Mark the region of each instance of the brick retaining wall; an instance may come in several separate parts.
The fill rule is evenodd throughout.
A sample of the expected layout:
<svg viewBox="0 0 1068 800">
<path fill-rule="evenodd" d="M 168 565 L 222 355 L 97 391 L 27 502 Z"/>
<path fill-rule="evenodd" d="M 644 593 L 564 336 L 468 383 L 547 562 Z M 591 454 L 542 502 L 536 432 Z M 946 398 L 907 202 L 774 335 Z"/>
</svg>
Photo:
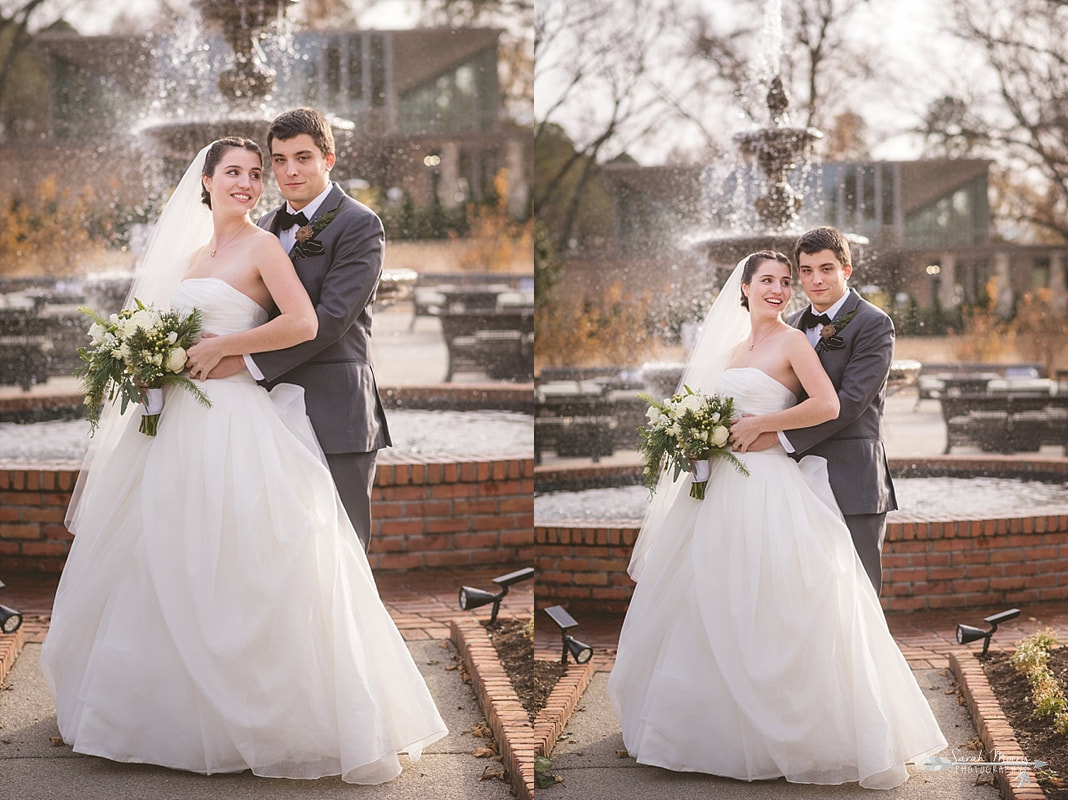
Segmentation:
<svg viewBox="0 0 1068 800">
<path fill-rule="evenodd" d="M 370 562 L 373 569 L 385 570 L 477 564 L 531 563 L 533 559 L 533 458 L 504 458 L 461 461 L 444 458 L 399 458 L 381 455 L 372 496 L 373 529 Z M 64 516 L 77 475 L 77 465 L 72 462 L 0 462 L 0 576 L 16 572 L 60 573 L 72 539 L 63 524 Z"/>
<path fill-rule="evenodd" d="M 901 517 L 889 523 L 884 547 L 882 605 L 889 611 L 1035 603 L 1068 598 L 1068 514 L 990 519 L 943 521 Z M 581 613 L 624 613 L 634 584 L 625 572 L 639 526 L 591 527 L 559 525 L 535 527 L 536 607 L 541 608 L 559 603 Z"/>
</svg>

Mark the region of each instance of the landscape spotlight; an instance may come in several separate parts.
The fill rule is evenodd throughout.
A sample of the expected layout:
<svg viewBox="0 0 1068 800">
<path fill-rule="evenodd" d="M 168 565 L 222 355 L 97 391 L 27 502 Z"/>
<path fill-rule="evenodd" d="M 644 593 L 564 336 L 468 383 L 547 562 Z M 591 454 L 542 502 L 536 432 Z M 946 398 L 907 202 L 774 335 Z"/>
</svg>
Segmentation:
<svg viewBox="0 0 1068 800">
<path fill-rule="evenodd" d="M 966 644 L 981 639 L 985 640 L 981 655 L 986 655 L 992 637 L 1001 623 L 1006 622 L 1019 616 L 1020 609 L 1012 609 L 983 618 L 992 627 L 987 631 L 966 624 L 958 624 L 956 630 L 956 640 L 958 644 Z"/>
<path fill-rule="evenodd" d="M 0 632 L 11 634 L 17 631 L 21 625 L 22 621 L 22 616 L 19 612 L 4 605 L 0 605 Z M 4 587 L 4 583 L 0 581 L 0 588 Z"/>
<path fill-rule="evenodd" d="M 567 665 L 567 658 L 569 651 L 576 663 L 583 664 L 587 662 L 592 658 L 593 652 L 592 647 L 575 639 L 567 632 L 572 628 L 577 627 L 578 623 L 563 606 L 553 606 L 543 609 L 560 629 L 562 641 L 562 647 L 561 664 Z"/>
<path fill-rule="evenodd" d="M 510 585 L 531 578 L 534 574 L 534 568 L 528 567 L 492 579 L 492 581 L 500 587 L 500 591 L 496 594 L 476 588 L 466 586 L 462 586 L 459 591 L 459 606 L 461 610 L 470 610 L 493 602 L 493 608 L 490 620 L 491 624 L 496 622 L 501 601 L 508 592 Z"/>
</svg>

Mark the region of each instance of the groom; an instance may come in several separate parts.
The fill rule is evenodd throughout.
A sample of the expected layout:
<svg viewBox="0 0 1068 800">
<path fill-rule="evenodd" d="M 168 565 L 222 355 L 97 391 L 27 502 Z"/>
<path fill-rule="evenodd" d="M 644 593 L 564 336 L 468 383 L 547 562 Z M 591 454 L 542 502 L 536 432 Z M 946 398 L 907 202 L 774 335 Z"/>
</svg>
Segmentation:
<svg viewBox="0 0 1068 800">
<path fill-rule="evenodd" d="M 803 234 L 796 243 L 794 254 L 802 286 L 812 306 L 789 317 L 788 323 L 805 331 L 838 393 L 840 412 L 837 418 L 817 426 L 780 432 L 777 439 L 796 457 L 812 454 L 826 458 L 831 487 L 864 567 L 878 595 L 882 580 L 881 553 L 886 527 L 886 512 L 898 508 L 881 435 L 886 386 L 893 355 L 895 335 L 892 321 L 882 310 L 863 299 L 846 284 L 853 271 L 849 244 L 841 232 L 831 227 L 818 227 Z M 772 434 L 763 435 L 751 449 L 765 449 L 776 442 Z"/>
<path fill-rule="evenodd" d="M 299 108 L 281 114 L 271 124 L 267 137 L 268 157 L 286 204 L 262 216 L 257 225 L 278 235 L 314 305 L 319 322 L 316 338 L 290 348 L 243 357 L 250 374 L 270 386 L 283 381 L 304 387 L 306 410 L 326 459 L 344 507 L 366 551 L 371 535 L 371 498 L 377 450 L 392 444 L 372 368 L 370 345 L 373 305 L 382 269 L 384 234 L 382 223 L 371 209 L 349 197 L 329 176 L 336 160 L 334 136 L 327 120 L 314 109 Z"/>
</svg>

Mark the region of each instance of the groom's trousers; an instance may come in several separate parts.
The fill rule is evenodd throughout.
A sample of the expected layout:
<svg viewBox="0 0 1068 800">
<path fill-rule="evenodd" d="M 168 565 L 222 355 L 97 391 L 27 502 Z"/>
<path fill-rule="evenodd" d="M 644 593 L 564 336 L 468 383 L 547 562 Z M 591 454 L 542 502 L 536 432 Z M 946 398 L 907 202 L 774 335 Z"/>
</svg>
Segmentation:
<svg viewBox="0 0 1068 800">
<path fill-rule="evenodd" d="M 882 575 L 881 553 L 886 530 L 886 513 L 876 514 L 844 515 L 845 522 L 849 530 L 862 564 L 878 595 L 881 591 Z"/>
<path fill-rule="evenodd" d="M 347 514 L 366 552 L 368 548 L 371 535 L 371 495 L 375 473 L 375 463 L 377 451 L 362 453 L 350 453 L 326 454 L 326 459 L 337 490 Z"/>
</svg>

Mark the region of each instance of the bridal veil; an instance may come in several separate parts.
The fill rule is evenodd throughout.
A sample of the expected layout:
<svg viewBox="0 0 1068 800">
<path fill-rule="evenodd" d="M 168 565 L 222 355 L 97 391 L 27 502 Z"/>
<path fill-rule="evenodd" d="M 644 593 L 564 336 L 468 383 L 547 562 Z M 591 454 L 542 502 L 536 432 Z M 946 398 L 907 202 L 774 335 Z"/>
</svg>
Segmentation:
<svg viewBox="0 0 1068 800">
<path fill-rule="evenodd" d="M 136 298 L 146 305 L 166 306 L 172 293 L 184 275 L 194 252 L 209 241 L 213 228 L 211 211 L 201 202 L 202 174 L 210 143 L 199 152 L 187 169 L 163 209 L 152 231 L 148 245 L 136 271 L 122 308 L 133 307 Z M 138 408 L 128 408 L 124 415 L 117 404 L 110 403 L 105 406 L 99 425 L 84 457 L 65 520 L 67 529 L 75 533 L 88 494 L 95 485 L 93 465 L 103 468 L 128 423 L 139 424 Z"/>
<path fill-rule="evenodd" d="M 721 289 L 702 323 L 696 343 L 685 368 L 677 392 L 685 386 L 711 394 L 714 390 L 715 382 L 726 366 L 734 349 L 750 332 L 749 312 L 741 305 L 741 278 L 750 255 L 746 255 L 736 266 Z M 688 491 L 688 483 L 682 480 L 674 481 L 671 470 L 666 470 L 661 475 L 631 556 L 628 572 L 633 580 L 638 581 L 650 549 L 669 511 L 673 506 L 680 492 Z"/>
</svg>

